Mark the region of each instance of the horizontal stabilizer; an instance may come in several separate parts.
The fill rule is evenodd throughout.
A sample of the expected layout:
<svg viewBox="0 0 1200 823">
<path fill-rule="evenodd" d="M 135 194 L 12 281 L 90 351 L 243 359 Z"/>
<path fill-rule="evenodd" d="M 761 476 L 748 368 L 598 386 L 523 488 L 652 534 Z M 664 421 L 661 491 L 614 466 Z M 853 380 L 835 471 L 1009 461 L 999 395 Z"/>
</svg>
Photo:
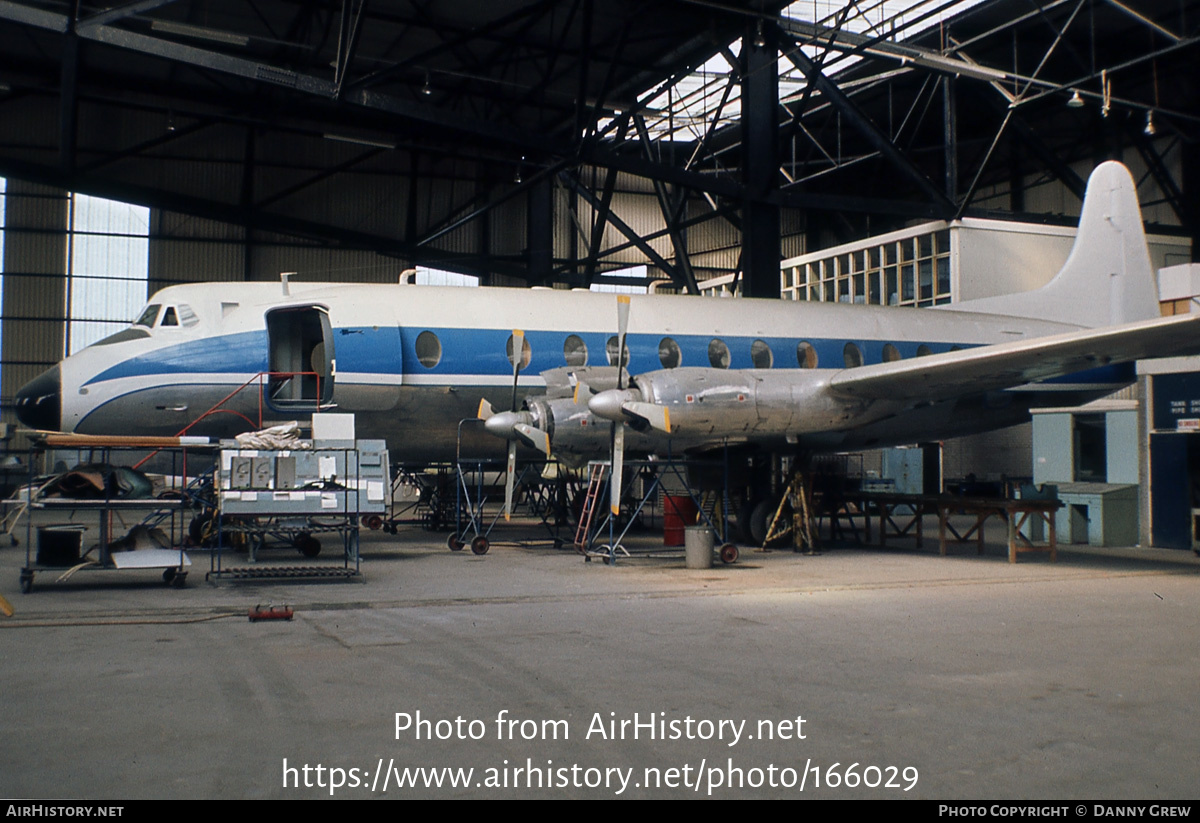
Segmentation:
<svg viewBox="0 0 1200 823">
<path fill-rule="evenodd" d="M 975 348 L 843 370 L 830 379 L 830 388 L 839 395 L 876 400 L 934 400 L 1012 387 L 1108 365 L 1155 357 L 1200 353 L 1200 315 L 1182 315 Z"/>
</svg>

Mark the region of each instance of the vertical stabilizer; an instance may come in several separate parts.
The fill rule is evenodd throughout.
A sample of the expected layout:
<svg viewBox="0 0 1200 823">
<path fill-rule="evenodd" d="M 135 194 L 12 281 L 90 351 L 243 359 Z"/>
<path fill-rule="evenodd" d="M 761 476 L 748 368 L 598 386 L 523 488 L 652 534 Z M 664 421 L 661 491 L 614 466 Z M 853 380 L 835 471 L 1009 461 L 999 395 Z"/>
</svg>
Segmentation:
<svg viewBox="0 0 1200 823">
<path fill-rule="evenodd" d="M 1069 256 L 1063 267 L 1047 285 L 1034 291 L 958 303 L 952 309 L 1010 315 L 1097 327 L 1160 317 L 1157 287 L 1150 263 L 1134 181 L 1126 166 L 1109 160 L 1097 167 L 1089 178 L 1076 238 Z"/>
</svg>

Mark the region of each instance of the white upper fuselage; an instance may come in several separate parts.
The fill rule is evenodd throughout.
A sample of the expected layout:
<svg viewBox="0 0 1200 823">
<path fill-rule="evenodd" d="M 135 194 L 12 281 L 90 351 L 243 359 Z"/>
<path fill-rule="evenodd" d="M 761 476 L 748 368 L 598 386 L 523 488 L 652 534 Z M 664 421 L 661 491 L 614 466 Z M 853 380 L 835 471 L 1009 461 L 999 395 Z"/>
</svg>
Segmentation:
<svg viewBox="0 0 1200 823">
<path fill-rule="evenodd" d="M 460 420 L 472 417 L 481 396 L 501 407 L 509 405 L 513 370 L 506 348 L 513 329 L 523 329 L 532 356 L 517 380 L 523 395 L 544 386 L 541 371 L 572 365 L 609 365 L 606 345 L 617 329 L 613 295 L 575 291 L 362 284 L 290 283 L 287 295 L 279 282 L 180 285 L 161 290 L 149 302 L 160 307 L 158 322 L 139 337 L 91 346 L 62 362 L 62 430 L 86 433 L 174 434 L 226 395 L 270 369 L 266 314 L 287 307 L 316 307 L 328 313 L 335 373 L 332 399 L 338 410 L 360 414 L 360 431 L 389 438 L 397 458 L 430 459 L 453 456 L 454 432 Z M 902 358 L 1071 331 L 1076 326 L 967 312 L 647 294 L 633 297 L 626 343 L 630 375 L 663 370 L 665 356 L 671 366 L 802 371 L 798 352 L 811 345 L 819 371 L 845 369 L 848 343 L 860 350 L 864 366 L 885 360 L 885 348 Z M 225 404 L 255 421 L 260 403 L 256 384 Z M 230 418 L 217 413 L 190 432 L 227 431 Z M 168 307 L 186 307 L 190 324 L 162 325 Z M 268 398 L 262 411 L 265 420 L 298 416 L 294 409 L 273 409 Z"/>
</svg>

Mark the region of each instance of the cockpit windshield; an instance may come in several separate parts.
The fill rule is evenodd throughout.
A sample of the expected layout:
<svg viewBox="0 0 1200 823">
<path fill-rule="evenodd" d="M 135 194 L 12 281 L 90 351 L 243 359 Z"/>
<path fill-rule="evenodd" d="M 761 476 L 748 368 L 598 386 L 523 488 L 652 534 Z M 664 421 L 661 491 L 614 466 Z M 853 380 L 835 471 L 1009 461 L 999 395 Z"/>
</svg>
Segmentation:
<svg viewBox="0 0 1200 823">
<path fill-rule="evenodd" d="M 150 304 L 144 310 L 137 320 L 134 321 L 133 325 L 138 326 L 153 327 L 156 319 L 161 308 L 161 304 Z"/>
</svg>

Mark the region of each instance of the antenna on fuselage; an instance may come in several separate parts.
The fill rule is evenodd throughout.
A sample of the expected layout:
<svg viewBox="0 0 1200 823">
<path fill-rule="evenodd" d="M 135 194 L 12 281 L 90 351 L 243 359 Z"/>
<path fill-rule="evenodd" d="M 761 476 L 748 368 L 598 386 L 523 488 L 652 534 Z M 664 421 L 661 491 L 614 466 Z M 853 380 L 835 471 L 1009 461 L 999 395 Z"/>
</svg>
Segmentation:
<svg viewBox="0 0 1200 823">
<path fill-rule="evenodd" d="M 281 272 L 280 274 L 283 296 L 290 296 L 290 286 L 289 282 L 290 276 L 297 274 L 297 272 Z"/>
</svg>

